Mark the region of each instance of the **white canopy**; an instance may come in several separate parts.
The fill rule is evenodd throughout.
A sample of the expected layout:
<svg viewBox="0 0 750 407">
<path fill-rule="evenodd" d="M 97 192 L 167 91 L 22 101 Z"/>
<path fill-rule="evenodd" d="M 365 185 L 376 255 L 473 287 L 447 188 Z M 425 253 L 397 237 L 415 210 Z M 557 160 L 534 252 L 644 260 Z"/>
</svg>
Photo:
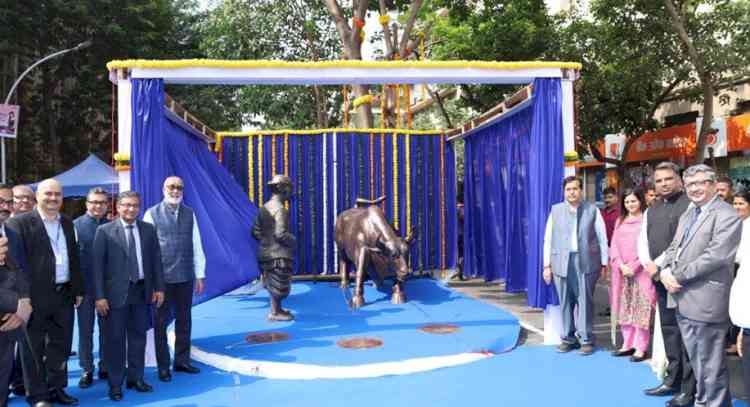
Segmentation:
<svg viewBox="0 0 750 407">
<path fill-rule="evenodd" d="M 565 62 L 510 62 L 476 61 L 334 61 L 308 62 L 266 61 L 184 60 L 156 61 L 152 60 L 111 61 L 107 66 L 110 70 L 129 69 L 131 78 L 161 78 L 168 84 L 291 85 L 385 84 L 449 83 L 454 84 L 523 84 L 532 82 L 536 78 L 559 78 L 576 76 L 566 74 L 567 70 L 580 70 L 581 64 Z"/>
</svg>

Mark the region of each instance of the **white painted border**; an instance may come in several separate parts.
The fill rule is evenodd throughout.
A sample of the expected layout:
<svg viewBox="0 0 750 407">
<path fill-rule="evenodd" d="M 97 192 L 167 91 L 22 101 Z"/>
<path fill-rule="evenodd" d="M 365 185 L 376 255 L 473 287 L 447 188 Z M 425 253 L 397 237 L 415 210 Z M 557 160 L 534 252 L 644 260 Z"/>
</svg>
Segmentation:
<svg viewBox="0 0 750 407">
<path fill-rule="evenodd" d="M 225 84 L 236 85 L 259 84 L 263 85 L 280 84 L 290 85 L 377 84 L 420 84 L 424 83 L 475 84 L 527 84 L 537 78 L 563 78 L 563 70 L 559 68 L 537 68 L 505 70 L 497 69 L 463 68 L 420 68 L 410 67 L 383 69 L 340 67 L 316 68 L 309 67 L 301 68 L 220 68 L 192 67 L 188 68 L 157 69 L 153 68 L 133 68 L 130 75 L 134 78 L 163 78 L 166 84 Z"/>
</svg>

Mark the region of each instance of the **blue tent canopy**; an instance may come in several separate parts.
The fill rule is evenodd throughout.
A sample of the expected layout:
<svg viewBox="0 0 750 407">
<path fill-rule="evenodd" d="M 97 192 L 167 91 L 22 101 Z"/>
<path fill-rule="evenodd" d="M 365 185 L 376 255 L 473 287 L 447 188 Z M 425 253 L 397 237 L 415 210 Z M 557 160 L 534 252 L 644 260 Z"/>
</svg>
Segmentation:
<svg viewBox="0 0 750 407">
<path fill-rule="evenodd" d="M 86 196 L 89 190 L 96 187 L 102 188 L 110 194 L 117 194 L 119 190 L 119 181 L 116 171 L 110 166 L 101 160 L 94 154 L 90 154 L 87 158 L 76 166 L 64 172 L 52 177 L 62 184 L 63 192 L 64 197 L 77 197 Z M 30 185 L 32 189 L 36 190 L 38 183 Z"/>
</svg>

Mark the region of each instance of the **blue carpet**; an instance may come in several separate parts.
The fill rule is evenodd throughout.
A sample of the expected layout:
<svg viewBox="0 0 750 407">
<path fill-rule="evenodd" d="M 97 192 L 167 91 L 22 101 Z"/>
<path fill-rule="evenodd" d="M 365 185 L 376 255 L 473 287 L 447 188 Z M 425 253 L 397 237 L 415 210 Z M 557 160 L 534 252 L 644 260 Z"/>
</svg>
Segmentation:
<svg viewBox="0 0 750 407">
<path fill-rule="evenodd" d="M 125 400 L 115 403 L 108 400 L 106 383 L 98 380 L 86 391 L 76 387 L 80 372 L 76 358 L 71 358 L 70 393 L 81 400 L 81 406 L 217 407 L 222 406 L 324 406 L 339 407 L 425 406 L 546 406 L 565 407 L 593 406 L 662 407 L 667 399 L 643 396 L 642 389 L 658 383 L 649 367 L 601 352 L 585 358 L 574 353 L 560 355 L 552 347 L 524 346 L 478 362 L 404 376 L 389 376 L 371 379 L 307 380 L 271 380 L 239 375 L 196 363 L 203 370 L 200 375 L 175 374 L 172 383 L 159 383 L 154 368 L 147 369 L 145 380 L 155 387 L 155 393 L 143 394 L 125 390 Z M 388 295 L 369 287 L 365 294 L 368 306 L 352 314 L 345 306 L 342 294 L 334 283 L 296 284 L 287 305 L 298 316 L 296 323 L 266 323 L 267 299 L 263 296 L 225 296 L 196 307 L 194 311 L 194 335 L 196 345 L 245 358 L 306 363 L 351 364 L 453 353 L 481 349 L 507 350 L 515 341 L 518 334 L 517 320 L 502 310 L 464 297 L 428 280 L 415 280 L 408 283 L 409 304 L 395 306 L 390 304 Z M 380 350 L 342 351 L 335 346 L 337 338 L 362 335 L 377 336 L 386 343 Z M 290 334 L 291 340 L 285 343 L 251 346 L 243 344 L 246 333 L 282 330 Z M 461 332 L 451 335 L 428 335 L 414 329 L 426 322 L 449 322 L 461 326 Z M 10 407 L 26 406 L 24 401 L 13 398 Z M 748 407 L 743 402 L 735 402 L 735 406 Z"/>
<path fill-rule="evenodd" d="M 292 322 L 270 322 L 265 319 L 270 303 L 265 290 L 253 296 L 225 296 L 196 307 L 194 313 L 193 344 L 206 351 L 240 358 L 269 361 L 341 366 L 394 361 L 421 357 L 449 355 L 467 352 L 487 350 L 497 353 L 508 351 L 516 344 L 520 330 L 519 323 L 514 316 L 496 307 L 466 297 L 427 279 L 418 279 L 407 282 L 408 303 L 394 306 L 390 301 L 390 292 L 381 292 L 366 284 L 365 291 L 366 306 L 351 312 L 337 283 L 296 283 L 284 306 L 295 314 L 296 320 Z M 357 351 L 337 347 L 336 342 L 341 339 L 361 336 L 374 337 L 383 341 L 383 347 Z M 245 338 L 249 333 L 259 333 L 280 330 L 290 336 L 289 340 L 270 344 L 252 345 L 246 343 Z M 444 335 L 427 334 L 417 329 L 427 323 L 450 323 L 458 326 L 460 330 L 454 334 Z"/>
</svg>

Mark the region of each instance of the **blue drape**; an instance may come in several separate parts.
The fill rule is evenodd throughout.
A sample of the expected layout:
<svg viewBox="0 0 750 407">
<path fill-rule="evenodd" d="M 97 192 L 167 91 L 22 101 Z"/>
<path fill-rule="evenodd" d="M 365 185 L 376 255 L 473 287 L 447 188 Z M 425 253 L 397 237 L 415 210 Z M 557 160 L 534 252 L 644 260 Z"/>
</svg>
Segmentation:
<svg viewBox="0 0 750 407">
<path fill-rule="evenodd" d="M 184 202 L 194 210 L 199 226 L 206 259 L 206 289 L 201 296 L 194 298 L 196 304 L 233 290 L 259 275 L 256 259 L 256 243 L 250 232 L 257 210 L 230 174 L 217 160 L 204 141 L 195 136 L 163 108 L 163 81 L 154 79 L 142 80 L 134 79 L 132 100 L 133 118 L 131 157 L 131 187 L 142 195 L 141 212 L 163 200 L 162 183 L 167 176 L 176 175 L 181 177 L 185 182 Z M 243 164 L 238 161 L 235 166 Z"/>
<path fill-rule="evenodd" d="M 464 240 L 465 274 L 472 276 L 480 276 L 489 281 L 505 279 L 507 292 L 527 291 L 529 305 L 544 308 L 548 303 L 557 304 L 555 291 L 541 280 L 543 238 L 547 215 L 551 206 L 562 199 L 561 186 L 563 167 L 561 87 L 559 79 L 537 79 L 534 83 L 534 97 L 531 103 L 470 134 L 465 140 L 464 195 L 465 203 Z"/>
<path fill-rule="evenodd" d="M 298 256 L 294 274 L 335 273 L 334 242 L 335 215 L 353 206 L 357 197 L 372 199 L 382 195 L 387 196 L 383 207 L 390 222 L 395 223 L 394 200 L 398 197 L 398 224 L 401 235 L 405 236 L 410 232 L 406 228 L 408 207 L 410 222 L 417 234 L 410 255 L 411 268 L 417 272 L 456 267 L 455 167 L 453 147 L 437 135 L 406 135 L 396 130 L 396 181 L 394 185 L 394 133 L 375 133 L 343 132 L 320 134 L 283 134 L 243 137 L 225 137 L 222 144 L 222 163 L 246 192 L 252 190 L 255 203 L 259 204 L 259 188 L 264 188 L 264 201 L 270 196 L 265 185 L 272 176 L 271 163 L 274 159 L 271 146 L 275 145 L 276 172 L 284 172 L 284 162 L 288 161 L 290 176 L 294 183 L 295 195 L 290 206 L 292 233 L 298 236 Z M 251 169 L 245 156 L 250 142 L 256 158 Z M 409 206 L 406 197 L 406 166 L 409 166 Z M 255 174 L 253 185 L 249 185 L 247 175 L 249 169 Z M 263 167 L 262 180 L 257 177 L 259 165 Z M 408 139 L 410 160 L 406 160 L 406 144 Z M 263 142 L 263 153 L 258 155 L 258 144 Z M 286 157 L 283 146 L 286 137 L 288 145 Z M 444 158 L 440 161 L 441 145 Z M 441 208 L 441 189 L 444 202 Z M 441 164 L 443 179 L 441 183 Z"/>
</svg>

